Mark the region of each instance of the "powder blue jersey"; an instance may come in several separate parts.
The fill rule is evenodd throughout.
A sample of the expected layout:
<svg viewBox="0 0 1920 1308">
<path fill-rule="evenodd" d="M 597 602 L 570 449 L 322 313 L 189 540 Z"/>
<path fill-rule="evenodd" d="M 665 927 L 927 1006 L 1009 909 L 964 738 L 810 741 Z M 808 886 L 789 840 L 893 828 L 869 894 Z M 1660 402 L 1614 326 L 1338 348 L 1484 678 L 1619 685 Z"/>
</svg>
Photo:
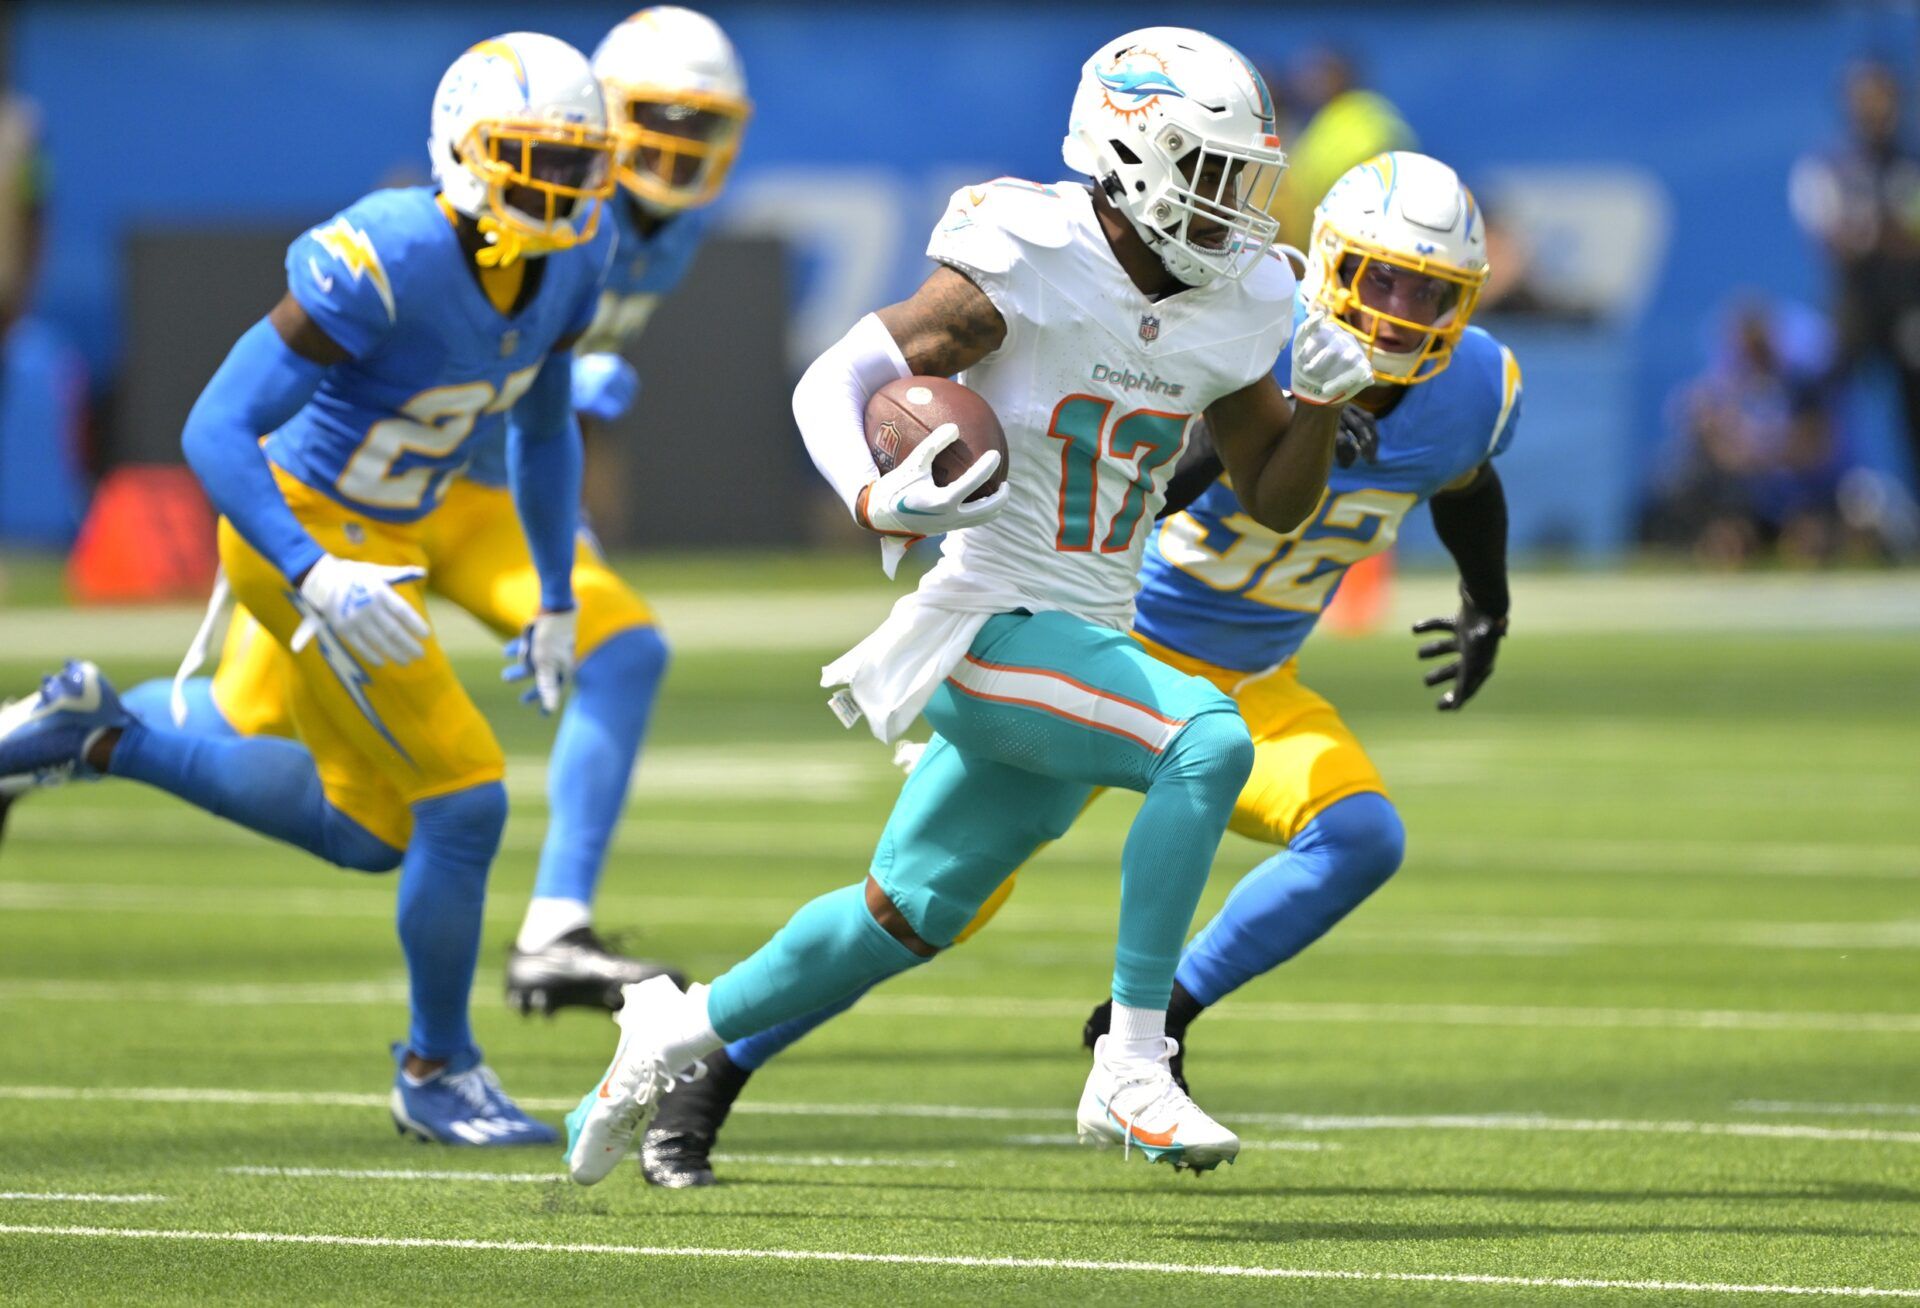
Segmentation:
<svg viewBox="0 0 1920 1308">
<path fill-rule="evenodd" d="M 672 293 L 684 278 L 707 231 L 709 220 L 705 209 L 681 213 L 648 235 L 639 229 L 634 203 L 623 193 L 608 203 L 606 211 L 614 232 L 614 249 L 590 327 L 576 348 L 576 353 L 624 352 L 644 327 L 660 298 Z M 475 448 L 466 476 L 485 485 L 504 486 L 507 480 L 504 431 L 497 438 L 484 441 Z"/>
<path fill-rule="evenodd" d="M 437 507 L 448 479 L 462 471 L 481 444 L 504 444 L 507 413 L 525 392 L 556 344 L 587 329 L 614 243 L 607 223 L 591 243 L 544 256 L 540 282 L 530 302 L 510 318 L 495 309 L 479 285 L 454 228 L 427 187 L 375 191 L 293 242 L 286 263 L 290 290 L 321 329 L 352 357 L 327 371 L 310 403 L 265 442 L 269 459 L 304 482 L 368 517 L 393 522 L 415 521 Z"/>
<path fill-rule="evenodd" d="M 1286 536 L 1270 531 L 1246 514 L 1223 476 L 1184 512 L 1167 517 L 1146 550 L 1134 630 L 1181 653 L 1229 669 L 1259 672 L 1292 658 L 1312 630 L 1351 563 L 1390 548 L 1407 511 L 1509 447 L 1520 416 L 1521 378 L 1513 353 L 1480 328 L 1467 329 L 1448 368 L 1431 380 L 1411 386 L 1395 408 L 1379 421 L 1378 463 L 1332 468 L 1327 494 L 1307 522 Z M 1275 373 L 1284 385 L 1290 374 L 1290 352 L 1282 355 Z"/>
</svg>

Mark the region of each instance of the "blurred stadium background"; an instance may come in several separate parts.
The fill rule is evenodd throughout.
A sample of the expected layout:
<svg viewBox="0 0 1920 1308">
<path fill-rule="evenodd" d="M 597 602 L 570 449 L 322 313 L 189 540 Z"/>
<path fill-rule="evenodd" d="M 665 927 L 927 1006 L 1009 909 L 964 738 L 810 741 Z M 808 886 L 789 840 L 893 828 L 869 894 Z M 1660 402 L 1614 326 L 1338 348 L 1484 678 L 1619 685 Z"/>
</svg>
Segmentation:
<svg viewBox="0 0 1920 1308">
<path fill-rule="evenodd" d="M 1492 213 L 1496 283 L 1482 320 L 1517 349 L 1527 375 L 1527 437 L 1504 463 L 1517 551 L 1526 558 L 1619 564 L 1647 545 L 1710 563 L 1880 561 L 1914 551 L 1912 423 L 1900 400 L 1902 372 L 1920 375 L 1920 163 L 1907 144 L 1920 20 L 1910 4 L 1619 4 L 1584 6 L 1192 6 L 1182 20 L 1228 32 L 1267 70 L 1290 118 L 1292 237 L 1324 181 L 1375 149 L 1413 143 L 1457 165 Z M 0 416 L 0 546 L 64 551 L 93 509 L 107 535 L 176 534 L 152 506 L 188 492 L 142 471 L 117 495 L 116 471 L 176 465 L 184 412 L 230 342 L 274 297 L 286 240 L 367 188 L 422 177 L 425 91 L 471 33 L 531 24 L 526 6 L 499 4 L 126 4 L 22 0 L 3 11 L 11 92 L 0 128 L 7 386 Z M 627 429 L 603 434 L 593 510 L 602 536 L 619 547 L 787 546 L 846 540 L 789 429 L 788 378 L 860 312 L 916 284 L 929 220 L 956 184 L 998 174 L 1054 179 L 1067 76 L 1102 32 L 1159 13 L 1153 6 L 973 6 L 965 22 L 932 7 L 847 4 L 828 21 L 786 5 L 715 5 L 746 60 L 759 109 L 722 212 L 725 231 L 640 347 L 647 394 Z M 145 551 L 107 550 L 79 581 L 89 594 L 185 589 Z M 709 474 L 716 440 L 730 450 L 740 517 L 717 522 L 671 488 Z M 538 24 L 589 49 L 608 22 L 605 5 L 542 4 Z M 1861 123 L 1891 115 L 1891 151 L 1870 161 Z M 1402 553 L 1432 559 L 1438 548 L 1416 514 Z M 1874 304 L 1842 305 L 1850 281 L 1876 290 Z M 1869 63 L 1885 71 L 1891 104 L 1878 108 Z"/>
<path fill-rule="evenodd" d="M 1697 1290 L 1920 1287 L 1915 981 L 1920 627 L 1914 456 L 1920 434 L 1920 4 L 1662 4 L 712 5 L 746 62 L 757 109 L 712 242 L 638 347 L 645 390 L 630 422 L 592 434 L 591 513 L 665 623 L 677 657 L 608 877 L 604 919 L 706 977 L 864 860 L 898 779 L 882 752 L 822 711 L 816 669 L 869 629 L 895 594 L 808 465 L 786 407 L 792 377 L 853 318 L 921 278 L 925 234 L 954 186 L 1005 173 L 1052 180 L 1073 70 L 1102 38 L 1149 21 L 1210 28 L 1265 66 L 1292 121 L 1294 239 L 1312 187 L 1377 149 L 1414 143 L 1458 167 L 1492 215 L 1496 289 L 1482 318 L 1526 369 L 1525 421 L 1503 471 L 1520 569 L 1502 670 L 1463 716 L 1435 717 L 1403 621 L 1452 608 L 1452 574 L 1423 513 L 1404 524 L 1400 578 L 1345 620 L 1372 637 L 1309 644 L 1304 667 L 1374 751 L 1412 832 L 1408 867 L 1348 925 L 1223 1009 L 1196 1052 L 1195 1077 L 1260 1150 L 1202 1188 L 1051 1145 L 1086 1069 L 1076 1034 L 1109 962 L 1114 864 L 1129 806 L 1099 804 L 979 941 L 900 983 L 768 1068 L 730 1134 L 726 1186 L 668 1198 L 628 1177 L 583 1195 L 528 1172 L 462 1180 L 441 1152 L 397 1153 L 377 1095 L 404 985 L 390 930 L 392 884 L 339 873 L 137 787 L 65 787 L 13 815 L 0 875 L 0 1224 L 96 1221 L 369 1238 L 637 1243 L 1047 1259 L 1131 1258 L 1305 1267 L 1316 1302 L 1539 1302 L 1623 1282 L 1617 1302 L 1701 1301 Z M 371 187 L 422 177 L 428 94 L 450 57 L 485 34 L 535 26 L 589 49 L 622 11 L 590 4 L 15 2 L 0 7 L 8 93 L 0 105 L 0 694 L 19 694 L 67 655 L 98 657 L 124 685 L 172 670 L 212 573 L 210 520 L 177 451 L 182 418 L 229 344 L 279 293 L 286 241 Z M 422 1293 L 549 1302 L 616 1290 L 657 1302 L 1071 1302 L 1114 1290 L 1099 1272 L 480 1256 L 459 1249 L 271 1248 L 38 1238 L 48 1227 L 1 1227 L 0 1302 L 150 1301 L 408 1302 Z M 602 1029 L 581 1014 L 529 1023 L 487 998 L 535 865 L 550 726 L 510 703 L 492 641 L 462 622 L 448 643 L 509 752 L 513 820 L 492 883 L 477 1030 L 523 1101 L 552 1119 L 601 1065 Z M 1275 1302 L 1280 1282 L 1168 1277 L 1155 1301 Z M 1202 916 L 1263 851 L 1228 838 Z M 169 1198 L 112 1212 L 51 1202 L 97 1190 Z"/>
</svg>

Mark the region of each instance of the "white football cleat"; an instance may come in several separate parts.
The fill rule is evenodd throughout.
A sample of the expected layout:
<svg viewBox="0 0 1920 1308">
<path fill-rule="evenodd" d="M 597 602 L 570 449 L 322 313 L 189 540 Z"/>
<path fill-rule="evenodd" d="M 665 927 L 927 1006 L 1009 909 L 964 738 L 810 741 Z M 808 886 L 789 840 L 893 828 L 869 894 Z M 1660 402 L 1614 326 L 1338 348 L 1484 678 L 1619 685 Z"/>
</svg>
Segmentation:
<svg viewBox="0 0 1920 1308">
<path fill-rule="evenodd" d="M 613 1171 L 657 1113 L 662 1096 L 676 1084 L 675 1070 L 665 1065 L 663 1046 L 670 1033 L 686 1025 L 680 1008 L 689 1000 L 669 976 L 662 975 L 622 987 L 623 1005 L 614 1018 L 623 1031 L 612 1060 L 598 1085 L 587 1093 L 565 1120 L 568 1131 L 567 1159 L 570 1177 L 580 1185 L 594 1185 Z"/>
<path fill-rule="evenodd" d="M 1127 1153 L 1138 1148 L 1152 1162 L 1166 1161 L 1199 1172 L 1234 1161 L 1240 1145 L 1239 1137 L 1206 1114 L 1175 1082 L 1168 1064 L 1179 1043 L 1166 1037 L 1164 1052 L 1152 1062 L 1119 1059 L 1109 1036 L 1102 1036 L 1095 1044 L 1093 1064 L 1077 1112 L 1079 1142 L 1102 1146 L 1121 1145 Z"/>
</svg>

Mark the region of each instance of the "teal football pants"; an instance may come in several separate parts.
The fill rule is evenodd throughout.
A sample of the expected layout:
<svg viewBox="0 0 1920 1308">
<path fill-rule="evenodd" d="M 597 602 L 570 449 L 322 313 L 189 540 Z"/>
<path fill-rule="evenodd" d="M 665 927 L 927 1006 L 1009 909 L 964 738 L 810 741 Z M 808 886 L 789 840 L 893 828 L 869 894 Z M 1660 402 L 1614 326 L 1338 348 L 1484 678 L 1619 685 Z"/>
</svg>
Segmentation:
<svg viewBox="0 0 1920 1308">
<path fill-rule="evenodd" d="M 1041 845 L 1064 834 L 1096 786 L 1127 788 L 1146 795 L 1122 852 L 1120 922 L 1112 991 L 1116 1002 L 1155 1010 L 1167 1006 L 1178 957 L 1221 836 L 1253 762 L 1251 739 L 1232 701 L 1213 685 L 1161 664 L 1125 634 L 1059 612 L 1002 614 L 990 619 L 925 711 L 937 734 L 902 789 L 869 870 L 918 936 L 937 947 L 949 945 L 995 889 Z M 764 949 L 713 982 L 708 1012 L 718 1034 L 734 1040 L 830 1004 L 921 960 L 873 924 L 860 894 L 842 890 L 808 904 Z"/>
</svg>

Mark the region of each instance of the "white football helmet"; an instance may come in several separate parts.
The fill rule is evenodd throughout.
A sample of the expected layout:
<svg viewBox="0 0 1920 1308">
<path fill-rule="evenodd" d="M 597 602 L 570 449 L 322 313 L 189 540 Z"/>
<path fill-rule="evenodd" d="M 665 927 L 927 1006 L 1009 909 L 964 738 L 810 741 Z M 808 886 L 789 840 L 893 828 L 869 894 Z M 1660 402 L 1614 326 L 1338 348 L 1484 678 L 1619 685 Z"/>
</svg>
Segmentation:
<svg viewBox="0 0 1920 1308">
<path fill-rule="evenodd" d="M 1410 385 L 1432 378 L 1447 367 L 1488 277 L 1484 220 L 1472 195 L 1450 167 L 1425 154 L 1400 151 L 1378 155 L 1341 175 L 1316 208 L 1302 290 L 1307 299 L 1366 345 L 1378 381 Z M 1369 286 L 1390 287 L 1396 269 L 1420 278 L 1437 314 L 1428 322 L 1386 312 L 1378 295 L 1368 303 Z M 1390 323 L 1400 336 L 1424 340 L 1417 349 L 1385 349 L 1379 331 Z"/>
<path fill-rule="evenodd" d="M 1083 65 L 1062 153 L 1068 167 L 1093 178 L 1179 280 L 1198 286 L 1222 277 L 1238 279 L 1257 264 L 1274 239 L 1278 223 L 1266 212 L 1287 160 L 1277 137 L 1273 101 L 1262 76 L 1235 49 L 1204 33 L 1186 28 L 1154 27 L 1128 33 L 1102 47 Z"/>
<path fill-rule="evenodd" d="M 693 10 L 669 5 L 640 10 L 612 29 L 593 53 L 592 68 L 603 84 L 621 142 L 619 180 L 638 200 L 669 213 L 707 204 L 719 194 L 734 161 L 752 108 L 742 67 L 730 41 L 715 21 Z"/>
<path fill-rule="evenodd" d="M 492 246 L 480 255 L 483 264 L 505 264 L 520 256 L 536 256 L 586 242 L 595 233 L 603 201 L 613 193 L 616 145 L 601 87 L 581 53 L 563 41 L 539 33 L 515 32 L 481 42 L 462 54 L 445 73 L 434 96 L 429 146 L 434 176 L 447 202 L 458 212 L 476 219 Z"/>
</svg>

